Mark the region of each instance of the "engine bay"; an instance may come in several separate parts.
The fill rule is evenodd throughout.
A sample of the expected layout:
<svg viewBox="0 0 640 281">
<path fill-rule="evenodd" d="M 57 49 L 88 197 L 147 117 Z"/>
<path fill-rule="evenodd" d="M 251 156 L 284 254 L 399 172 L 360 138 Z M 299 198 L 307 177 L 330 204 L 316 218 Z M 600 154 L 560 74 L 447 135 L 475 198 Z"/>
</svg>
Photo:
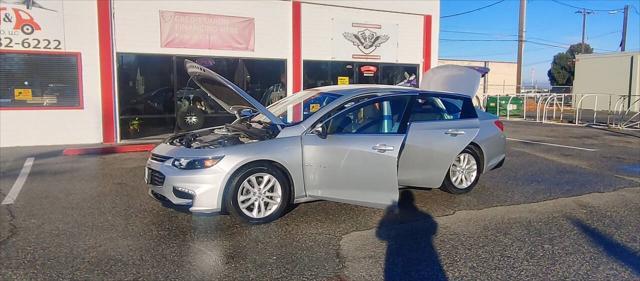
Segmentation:
<svg viewBox="0 0 640 281">
<path fill-rule="evenodd" d="M 167 139 L 165 143 L 175 146 L 181 146 L 193 149 L 211 149 L 242 144 L 275 138 L 279 130 L 271 124 L 259 122 L 248 122 L 242 119 L 242 121 L 211 128 L 204 129 L 185 133 L 177 134 Z"/>
</svg>

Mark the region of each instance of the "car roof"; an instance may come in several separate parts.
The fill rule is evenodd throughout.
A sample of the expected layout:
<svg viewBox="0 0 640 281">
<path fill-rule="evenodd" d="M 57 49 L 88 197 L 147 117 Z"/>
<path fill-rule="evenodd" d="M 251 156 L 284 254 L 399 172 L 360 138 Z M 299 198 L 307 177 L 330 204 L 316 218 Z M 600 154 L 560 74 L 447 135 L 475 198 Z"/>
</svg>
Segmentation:
<svg viewBox="0 0 640 281">
<path fill-rule="evenodd" d="M 348 96 L 371 93 L 376 92 L 381 95 L 391 94 L 401 92 L 425 92 L 440 94 L 446 94 L 460 96 L 462 95 L 458 93 L 445 92 L 439 91 L 430 91 L 412 87 L 390 85 L 374 84 L 353 84 L 351 85 L 336 85 L 319 87 L 305 90 L 308 91 L 324 92 L 344 96 Z M 384 92 L 379 92 L 380 90 L 384 90 Z"/>
<path fill-rule="evenodd" d="M 396 92 L 399 91 L 419 91 L 420 89 L 415 88 L 411 87 L 397 86 L 390 85 L 368 84 L 353 84 L 351 85 L 338 85 L 326 86 L 309 89 L 314 91 L 331 93 L 341 95 L 350 95 L 375 91 L 384 90 Z"/>
</svg>

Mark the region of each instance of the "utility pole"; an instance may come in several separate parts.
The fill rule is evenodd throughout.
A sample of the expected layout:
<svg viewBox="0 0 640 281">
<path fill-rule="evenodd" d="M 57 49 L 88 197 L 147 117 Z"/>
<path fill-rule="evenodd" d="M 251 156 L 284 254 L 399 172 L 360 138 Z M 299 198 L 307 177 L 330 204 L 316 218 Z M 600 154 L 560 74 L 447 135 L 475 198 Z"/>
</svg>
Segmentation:
<svg viewBox="0 0 640 281">
<path fill-rule="evenodd" d="M 523 56 L 525 37 L 525 27 L 526 5 L 526 0 L 520 0 L 519 18 L 518 41 L 517 65 L 517 79 L 516 92 L 521 94 L 522 74 L 522 70 Z"/>
<path fill-rule="evenodd" d="M 582 14 L 583 19 L 582 22 L 582 32 L 581 49 L 581 53 L 584 53 L 585 51 L 585 43 L 586 23 L 586 16 L 593 13 L 594 12 L 583 8 L 582 10 L 579 10 L 574 13 L 577 13 Z"/>
<path fill-rule="evenodd" d="M 629 5 L 625 5 L 624 10 L 623 25 L 622 34 L 622 38 L 620 46 L 621 50 L 621 52 L 624 52 L 625 50 L 626 41 L 627 25 L 628 19 Z"/>
</svg>

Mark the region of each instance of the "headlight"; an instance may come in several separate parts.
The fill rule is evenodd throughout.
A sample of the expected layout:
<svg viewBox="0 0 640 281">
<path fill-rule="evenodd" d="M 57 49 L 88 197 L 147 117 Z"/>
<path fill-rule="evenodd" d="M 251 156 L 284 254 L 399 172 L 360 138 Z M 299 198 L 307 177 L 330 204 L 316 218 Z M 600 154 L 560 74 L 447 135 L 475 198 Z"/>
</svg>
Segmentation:
<svg viewBox="0 0 640 281">
<path fill-rule="evenodd" d="M 172 161 L 172 166 L 173 166 L 179 169 L 189 170 L 210 168 L 219 162 L 223 157 L 212 157 L 208 158 L 177 158 Z"/>
</svg>

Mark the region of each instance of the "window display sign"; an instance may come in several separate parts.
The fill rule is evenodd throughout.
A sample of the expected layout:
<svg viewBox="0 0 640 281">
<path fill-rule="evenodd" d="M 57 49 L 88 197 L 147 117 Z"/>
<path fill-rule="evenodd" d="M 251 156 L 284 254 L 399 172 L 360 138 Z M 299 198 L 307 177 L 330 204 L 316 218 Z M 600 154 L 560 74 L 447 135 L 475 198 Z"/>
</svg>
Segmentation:
<svg viewBox="0 0 640 281">
<path fill-rule="evenodd" d="M 79 53 L 56 52 L 9 51 L 1 49 L 0 54 L 0 110 L 31 109 L 81 109 L 83 106 L 81 90 L 81 59 Z"/>
<path fill-rule="evenodd" d="M 332 19 L 333 31 L 333 35 L 332 40 L 333 44 L 332 53 L 332 58 L 338 60 L 356 60 L 397 61 L 397 57 L 398 43 L 397 39 L 398 29 L 398 24 L 385 23 L 355 22 L 347 20 Z"/>
<path fill-rule="evenodd" d="M 216 15 L 197 13 L 190 13 L 167 11 L 160 11 L 160 23 L 161 47 L 166 48 L 216 49 L 221 50 L 254 51 L 255 39 L 255 25 L 254 18 Z"/>
<path fill-rule="evenodd" d="M 63 6 L 62 1 L 46 1 L 27 0 L 23 1 L 0 1 L 0 49 L 39 50 L 64 50 L 64 45 Z"/>
</svg>

